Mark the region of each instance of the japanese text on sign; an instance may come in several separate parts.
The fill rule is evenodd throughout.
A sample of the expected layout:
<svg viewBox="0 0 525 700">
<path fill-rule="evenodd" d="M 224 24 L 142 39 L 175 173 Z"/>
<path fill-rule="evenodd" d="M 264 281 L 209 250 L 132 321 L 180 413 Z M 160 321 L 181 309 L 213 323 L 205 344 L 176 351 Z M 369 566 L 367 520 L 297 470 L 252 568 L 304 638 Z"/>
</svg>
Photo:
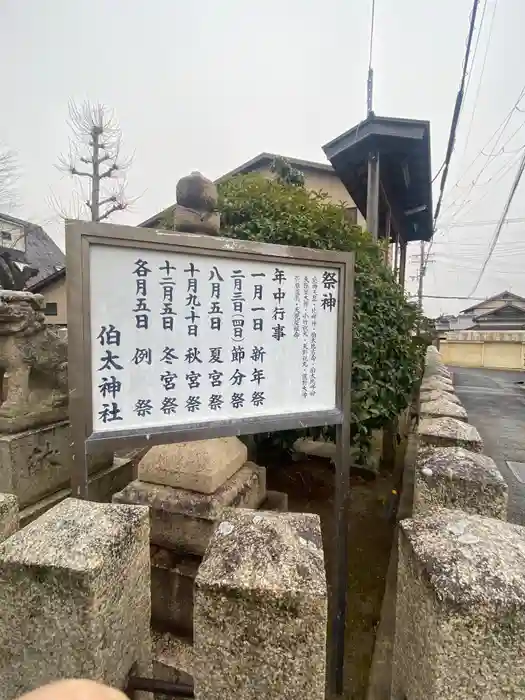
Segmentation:
<svg viewBox="0 0 525 700">
<path fill-rule="evenodd" d="M 119 248 L 103 245 L 90 248 L 91 341 L 93 425 L 95 431 L 114 431 L 329 410 L 336 408 L 337 328 L 339 301 L 339 269 L 290 263 L 233 259 L 212 255 Z"/>
</svg>

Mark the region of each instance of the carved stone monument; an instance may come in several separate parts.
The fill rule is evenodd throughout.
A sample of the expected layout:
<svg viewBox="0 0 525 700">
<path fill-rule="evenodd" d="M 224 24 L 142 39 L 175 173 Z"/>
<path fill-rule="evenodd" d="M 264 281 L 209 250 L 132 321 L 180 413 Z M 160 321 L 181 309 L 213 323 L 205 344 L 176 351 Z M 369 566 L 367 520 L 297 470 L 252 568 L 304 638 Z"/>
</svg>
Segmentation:
<svg viewBox="0 0 525 700">
<path fill-rule="evenodd" d="M 0 368 L 4 374 L 3 384 L 5 391 L 4 399 L 0 409 L 0 432 L 11 433 L 67 418 L 68 413 L 67 354 L 67 344 L 46 326 L 43 310 L 44 304 L 43 296 L 22 291 L 0 290 Z"/>
<path fill-rule="evenodd" d="M 20 506 L 20 522 L 22 526 L 68 496 L 72 459 L 72 450 L 68 406 L 67 342 L 46 325 L 43 309 L 44 297 L 25 291 L 2 289 L 0 293 L 0 367 L 2 392 L 0 410 L 0 492 L 15 494 Z M 91 499 L 109 501 L 113 493 L 121 489 L 135 477 L 134 467 L 129 462 L 114 464 L 112 451 L 90 460 L 89 469 L 92 476 Z"/>
</svg>

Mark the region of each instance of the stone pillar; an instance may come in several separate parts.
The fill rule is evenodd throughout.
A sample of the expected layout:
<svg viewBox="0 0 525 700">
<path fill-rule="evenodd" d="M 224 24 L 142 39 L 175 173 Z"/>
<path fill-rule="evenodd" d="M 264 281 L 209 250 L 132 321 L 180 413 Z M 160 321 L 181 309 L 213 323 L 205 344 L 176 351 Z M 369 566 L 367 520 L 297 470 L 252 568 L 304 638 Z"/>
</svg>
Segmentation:
<svg viewBox="0 0 525 700">
<path fill-rule="evenodd" d="M 147 509 L 67 499 L 0 545 L 0 700 L 9 700 L 51 681 L 66 678 L 83 678 L 97 680 L 120 689 L 125 688 L 130 670 L 135 666 L 138 673 L 146 674 L 151 667 L 149 528 Z"/>
<path fill-rule="evenodd" d="M 494 462 L 490 457 L 458 447 L 445 447 L 443 448 L 431 448 L 420 450 L 416 464 L 413 512 L 414 517 L 431 513 L 440 508 L 458 509 L 466 513 L 477 514 L 507 520 L 507 485 Z"/>
<path fill-rule="evenodd" d="M 319 516 L 308 514 L 284 514 L 227 509 L 211 540 L 195 582 L 194 635 L 194 670 L 195 696 L 197 700 L 283 700 L 324 700 L 327 610 L 327 591 Z"/>
<path fill-rule="evenodd" d="M 392 700 L 505 700 L 525 697 L 525 529 L 496 519 L 464 514 L 458 511 L 443 510 L 429 517 L 400 522 L 400 531 Z"/>
<path fill-rule="evenodd" d="M 113 497 L 114 502 L 146 505 L 150 507 L 151 543 L 152 622 L 155 630 L 191 638 L 193 631 L 193 585 L 197 571 L 217 521 L 224 507 L 258 508 L 266 498 L 266 473 L 265 469 L 247 461 L 247 448 L 237 437 L 230 437 L 157 446 L 148 451 L 139 463 L 138 471 L 139 478 Z"/>
<path fill-rule="evenodd" d="M 0 493 L 0 542 L 10 537 L 13 533 L 17 531 L 19 522 L 18 503 L 16 497 L 11 494 L 6 494 Z"/>
</svg>

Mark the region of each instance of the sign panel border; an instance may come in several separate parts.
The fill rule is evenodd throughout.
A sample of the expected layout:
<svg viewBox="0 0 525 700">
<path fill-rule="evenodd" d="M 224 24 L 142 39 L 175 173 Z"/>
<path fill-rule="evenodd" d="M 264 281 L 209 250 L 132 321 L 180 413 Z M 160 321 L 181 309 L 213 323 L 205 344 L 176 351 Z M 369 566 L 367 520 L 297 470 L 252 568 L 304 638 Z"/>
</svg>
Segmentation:
<svg viewBox="0 0 525 700">
<path fill-rule="evenodd" d="M 73 495 L 87 498 L 87 482 L 86 455 L 101 451 L 137 448 L 176 442 L 327 425 L 339 425 L 350 420 L 351 347 L 352 335 L 354 254 L 264 243 L 227 238 L 127 226 L 74 221 L 67 221 L 66 236 L 69 392 L 70 400 L 70 417 L 76 462 L 72 482 Z M 147 429 L 139 428 L 118 431 L 98 432 L 93 430 L 90 303 L 90 246 L 130 247 L 145 250 L 198 254 L 242 260 L 336 268 L 339 272 L 337 335 L 336 404 L 335 410 L 316 411 L 258 417 L 220 420 Z"/>
</svg>

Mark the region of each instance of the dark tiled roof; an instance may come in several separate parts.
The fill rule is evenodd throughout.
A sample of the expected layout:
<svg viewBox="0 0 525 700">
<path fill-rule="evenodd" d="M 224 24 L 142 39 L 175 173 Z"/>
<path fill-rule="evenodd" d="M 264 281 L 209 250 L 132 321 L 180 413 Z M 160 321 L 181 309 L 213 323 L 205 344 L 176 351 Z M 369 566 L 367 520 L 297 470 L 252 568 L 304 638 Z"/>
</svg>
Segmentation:
<svg viewBox="0 0 525 700">
<path fill-rule="evenodd" d="M 0 218 L 11 222 L 24 228 L 26 243 L 26 249 L 25 254 L 9 247 L 8 249 L 14 259 L 22 261 L 38 269 L 38 274 L 29 280 L 28 287 L 31 289 L 37 285 L 41 287 L 42 282 L 65 267 L 65 255 L 44 230 L 43 228 L 35 224 L 0 213 Z"/>
</svg>

